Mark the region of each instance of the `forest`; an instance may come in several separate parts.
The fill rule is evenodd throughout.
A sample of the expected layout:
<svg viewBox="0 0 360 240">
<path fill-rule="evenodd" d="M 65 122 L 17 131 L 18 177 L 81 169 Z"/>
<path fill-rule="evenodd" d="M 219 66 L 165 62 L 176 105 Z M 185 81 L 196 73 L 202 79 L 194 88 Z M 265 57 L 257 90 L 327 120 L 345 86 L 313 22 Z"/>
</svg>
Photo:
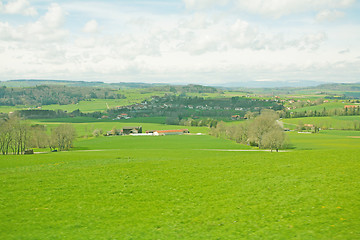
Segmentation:
<svg viewBox="0 0 360 240">
<path fill-rule="evenodd" d="M 40 85 L 33 87 L 11 88 L 6 86 L 0 87 L 0 106 L 14 106 L 18 105 L 37 106 L 56 104 L 62 105 L 71 104 L 75 104 L 80 101 L 94 99 L 122 99 L 126 97 L 116 90 L 105 88 L 77 87 L 70 87 L 58 85 Z"/>
</svg>

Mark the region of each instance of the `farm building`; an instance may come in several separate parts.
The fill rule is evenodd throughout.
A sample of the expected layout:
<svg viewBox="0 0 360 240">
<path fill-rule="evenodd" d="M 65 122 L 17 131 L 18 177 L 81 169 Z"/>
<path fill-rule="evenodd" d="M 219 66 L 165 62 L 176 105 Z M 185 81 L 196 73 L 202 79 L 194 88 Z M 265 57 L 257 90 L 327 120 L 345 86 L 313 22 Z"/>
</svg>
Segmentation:
<svg viewBox="0 0 360 240">
<path fill-rule="evenodd" d="M 357 106 L 355 105 L 345 105 L 344 108 L 357 108 Z"/>
<path fill-rule="evenodd" d="M 129 114 L 123 113 L 119 115 L 118 114 L 117 119 L 128 119 L 131 118 L 127 115 Z"/>
<path fill-rule="evenodd" d="M 142 126 L 138 126 L 140 127 L 123 127 L 122 132 L 123 135 L 128 135 L 132 133 L 138 134 L 136 133 L 142 133 Z"/>
<path fill-rule="evenodd" d="M 179 129 L 177 130 L 153 130 L 145 132 L 147 133 L 153 133 L 155 135 L 181 135 L 185 133 L 189 133 L 189 130 L 187 129 Z"/>
</svg>

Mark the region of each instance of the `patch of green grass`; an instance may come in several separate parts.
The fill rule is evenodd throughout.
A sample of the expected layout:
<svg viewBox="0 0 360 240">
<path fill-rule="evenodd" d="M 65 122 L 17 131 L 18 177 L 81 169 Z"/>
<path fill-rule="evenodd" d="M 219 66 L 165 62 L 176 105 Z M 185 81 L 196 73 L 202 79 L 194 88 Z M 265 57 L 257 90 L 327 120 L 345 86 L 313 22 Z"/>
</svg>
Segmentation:
<svg viewBox="0 0 360 240">
<path fill-rule="evenodd" d="M 113 129 L 114 127 L 118 129 L 122 129 L 123 127 L 136 126 L 142 126 L 144 132 L 148 130 L 158 130 L 181 129 L 188 129 L 192 133 L 207 133 L 210 129 L 207 127 L 181 126 L 179 125 L 166 125 L 157 123 L 139 122 L 134 122 L 125 120 L 121 121 L 115 120 L 114 121 L 110 120 L 101 120 L 96 122 L 92 122 L 86 118 L 65 118 L 67 119 L 57 119 L 61 121 L 51 122 L 54 120 L 40 120 L 30 121 L 31 124 L 39 124 L 46 125 L 49 132 L 53 128 L 57 127 L 60 124 L 68 123 L 73 125 L 75 128 L 79 137 L 86 136 L 91 136 L 95 129 L 101 129 L 104 133 Z M 152 119 L 156 122 L 159 121 L 160 123 L 160 118 Z M 75 121 L 73 122 L 68 122 L 66 121 L 72 119 Z M 76 120 L 79 122 L 75 122 Z M 135 121 L 136 119 L 132 120 Z"/>
<path fill-rule="evenodd" d="M 337 149 L 339 150 L 344 149 L 348 149 L 352 151 L 355 149 L 359 149 L 360 143 L 360 131 L 341 131 L 329 130 L 327 131 L 320 131 L 320 133 L 312 134 L 301 133 L 295 132 L 289 132 L 288 134 L 290 141 L 290 145 L 292 148 L 304 150 L 317 149 Z"/>
<path fill-rule="evenodd" d="M 341 129 L 347 130 L 356 129 L 356 130 L 360 129 L 359 120 L 360 122 L 360 116 L 332 116 L 330 117 L 311 117 L 297 118 L 285 119 L 281 120 L 286 124 L 289 124 L 285 126 L 295 129 L 294 128 L 301 122 L 304 124 L 313 124 L 323 129 L 338 129 L 343 130 Z"/>
<path fill-rule="evenodd" d="M 102 122 L 106 122 L 127 123 L 152 123 L 165 124 L 166 118 L 167 117 L 142 117 L 126 119 L 115 120 L 111 119 L 98 119 L 90 117 L 68 117 L 64 118 L 60 118 L 42 119 L 35 119 L 31 121 L 47 123 L 45 122 L 54 123 L 52 122 L 62 123 L 85 123 Z"/>
<path fill-rule="evenodd" d="M 290 110 L 294 112 L 313 111 L 313 112 L 315 111 L 320 112 L 324 110 L 324 107 L 326 110 L 335 109 L 343 109 L 345 105 L 350 105 L 350 103 L 336 102 L 327 102 L 329 103 L 324 103 L 319 105 L 313 106 L 309 106 L 301 108 L 294 109 Z"/>
<path fill-rule="evenodd" d="M 167 149 L 165 144 L 162 150 L 154 149 L 143 150 L 134 148 L 96 152 L 65 152 L 28 156 L 0 156 L 0 179 L 2 186 L 0 190 L 0 239 L 7 239 L 206 239 L 358 239 L 360 232 L 359 182 L 358 180 L 360 165 L 358 158 L 360 151 L 309 151 L 281 153 L 257 152 L 221 152 L 184 149 Z"/>
<path fill-rule="evenodd" d="M 233 141 L 223 139 L 219 139 L 206 135 L 169 135 L 165 136 L 117 136 L 101 137 L 95 138 L 88 140 L 83 140 L 76 142 L 74 150 L 108 149 L 135 149 L 139 150 L 144 149 L 158 150 L 161 151 L 164 149 L 182 149 L 186 150 L 199 149 L 251 149 L 251 147 L 244 145 L 238 144 Z"/>
<path fill-rule="evenodd" d="M 99 111 L 103 112 L 109 108 L 115 108 L 118 106 L 124 106 L 142 102 L 144 100 L 149 100 L 154 95 L 162 96 L 167 92 L 157 91 L 150 91 L 142 89 L 128 89 L 124 90 L 119 90 L 119 93 L 124 95 L 127 97 L 124 99 L 93 99 L 85 101 L 81 101 L 75 104 L 61 105 L 56 104 L 48 105 L 43 105 L 41 109 L 48 110 L 61 110 L 71 112 L 79 109 L 80 111 L 85 113 Z M 2 112 L 6 113 L 11 112 L 17 110 L 23 110 L 36 106 L 22 106 L 0 106 L 0 113 Z"/>
<path fill-rule="evenodd" d="M 13 112 L 17 110 L 21 110 L 29 108 L 26 106 L 18 105 L 16 106 L 0 106 L 0 113 L 6 113 Z"/>
</svg>

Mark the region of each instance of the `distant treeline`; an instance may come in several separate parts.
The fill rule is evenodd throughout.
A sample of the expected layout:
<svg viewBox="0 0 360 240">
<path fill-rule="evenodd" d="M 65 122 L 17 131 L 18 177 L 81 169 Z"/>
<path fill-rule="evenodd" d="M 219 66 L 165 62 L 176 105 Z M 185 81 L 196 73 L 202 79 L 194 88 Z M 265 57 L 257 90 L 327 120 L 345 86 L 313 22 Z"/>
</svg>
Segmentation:
<svg viewBox="0 0 360 240">
<path fill-rule="evenodd" d="M 116 90 L 104 88 L 78 87 L 70 87 L 58 85 L 54 85 L 50 86 L 46 85 L 40 85 L 40 86 L 24 88 L 9 88 L 5 86 L 0 87 L 0 106 L 14 106 L 19 105 L 38 106 L 54 104 L 66 105 L 67 104 L 73 104 L 77 103 L 82 100 L 99 99 L 121 99 L 126 98 L 125 95 L 121 94 Z"/>
<path fill-rule="evenodd" d="M 29 119 L 46 119 L 57 118 L 78 117 L 90 117 L 99 118 L 104 115 L 102 114 L 104 113 L 98 112 L 84 113 L 79 110 L 71 111 L 73 112 L 68 112 L 61 110 L 48 110 L 33 109 L 29 110 L 19 110 L 15 111 L 15 115 L 21 116 L 22 118 Z"/>
<path fill-rule="evenodd" d="M 76 136 L 76 132 L 75 128 L 71 125 L 67 124 L 63 124 L 56 127 L 57 128 L 52 129 L 51 134 L 48 134 L 45 126 L 36 124 L 37 125 L 31 125 L 25 121 L 16 116 L 9 117 L 11 118 L 0 119 L 0 153 L 4 155 L 11 154 L 15 154 L 19 155 L 24 153 L 31 148 L 45 148 L 49 147 L 51 151 L 56 148 L 61 151 L 62 150 L 69 150 L 72 146 L 72 144 Z"/>
<path fill-rule="evenodd" d="M 189 97 L 181 95 L 167 95 L 163 97 L 156 97 L 149 101 L 143 101 L 141 104 L 126 106 L 120 108 L 107 110 L 111 116 L 122 113 L 125 113 L 133 117 L 159 116 L 172 117 L 178 117 L 180 120 L 184 118 L 196 116 L 199 117 L 209 117 L 213 118 L 220 117 L 225 117 L 229 118 L 235 114 L 243 117 L 249 111 L 255 111 L 260 112 L 261 109 L 272 109 L 278 111 L 284 108 L 282 104 L 271 100 L 252 99 L 244 97 L 220 98 Z"/>
<path fill-rule="evenodd" d="M 349 116 L 360 115 L 360 107 L 359 105 L 357 106 L 342 108 L 326 109 L 325 107 L 321 110 L 307 110 L 295 112 L 288 111 L 284 112 L 280 112 L 280 116 L 283 118 L 293 118 L 310 117 L 314 117 L 335 116 Z"/>
<path fill-rule="evenodd" d="M 276 112 L 272 110 L 265 109 L 261 111 L 261 114 L 252 119 L 236 124 L 229 125 L 222 122 L 211 128 L 209 134 L 213 136 L 227 139 L 235 141 L 239 143 L 245 144 L 258 147 L 261 149 L 267 148 L 278 151 L 278 150 L 286 147 L 287 143 L 287 139 L 284 133 L 282 125 L 278 120 L 279 116 Z"/>
</svg>

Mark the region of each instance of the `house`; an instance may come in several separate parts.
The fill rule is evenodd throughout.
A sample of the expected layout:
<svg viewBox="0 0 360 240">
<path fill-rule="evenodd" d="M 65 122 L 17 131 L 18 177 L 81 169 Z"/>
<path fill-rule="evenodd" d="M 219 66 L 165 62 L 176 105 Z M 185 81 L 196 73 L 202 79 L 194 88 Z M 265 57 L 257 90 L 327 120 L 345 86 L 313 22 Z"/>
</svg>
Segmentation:
<svg viewBox="0 0 360 240">
<path fill-rule="evenodd" d="M 136 133 L 142 133 L 142 126 L 138 126 L 140 127 L 123 127 L 122 132 L 123 135 L 128 135 L 132 133 L 138 134 Z"/>
<path fill-rule="evenodd" d="M 232 115 L 231 118 L 233 120 L 239 120 L 241 118 L 240 115 Z"/>
<path fill-rule="evenodd" d="M 358 106 L 354 105 L 345 105 L 344 108 L 347 109 L 351 108 L 355 108 Z"/>
<path fill-rule="evenodd" d="M 119 115 L 118 115 L 116 119 L 128 119 L 131 118 L 127 115 L 129 114 L 123 113 Z"/>
</svg>

